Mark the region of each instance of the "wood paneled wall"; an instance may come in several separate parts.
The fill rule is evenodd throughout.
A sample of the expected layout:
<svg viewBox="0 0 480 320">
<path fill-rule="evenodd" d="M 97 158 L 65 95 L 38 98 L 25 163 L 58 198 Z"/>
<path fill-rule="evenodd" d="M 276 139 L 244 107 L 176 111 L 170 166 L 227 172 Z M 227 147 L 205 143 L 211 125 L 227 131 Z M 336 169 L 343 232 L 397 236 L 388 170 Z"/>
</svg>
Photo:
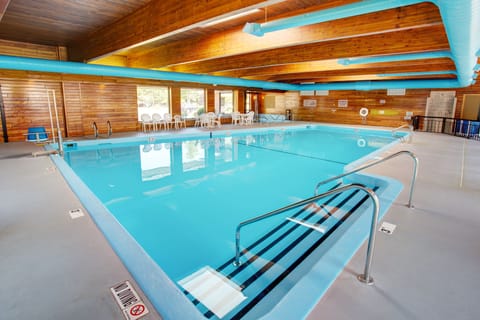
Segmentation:
<svg viewBox="0 0 480 320">
<path fill-rule="evenodd" d="M 67 132 L 70 137 L 89 135 L 93 135 L 93 121 L 97 124 L 100 134 L 106 134 L 107 130 L 107 121 L 110 121 L 114 132 L 120 132 L 133 131 L 137 130 L 138 117 L 137 108 L 137 95 L 136 86 L 132 84 L 99 83 L 64 82 L 65 110 L 67 121 Z"/>
<path fill-rule="evenodd" d="M 60 125 L 62 129 L 65 127 L 63 109 L 63 98 L 61 84 L 57 82 L 37 81 L 7 80 L 1 80 L 1 88 L 5 111 L 9 141 L 20 141 L 25 140 L 25 135 L 29 127 L 43 126 L 51 135 L 50 111 L 54 120 L 53 124 L 56 130 L 55 112 L 54 109 L 53 94 L 50 95 L 51 103 L 49 108 L 47 90 L 54 90 Z"/>
<path fill-rule="evenodd" d="M 172 114 L 180 114 L 180 87 L 203 87 L 199 85 L 172 83 L 150 80 L 64 75 L 6 71 L 1 70 L 0 75 L 0 83 L 7 121 L 9 141 L 23 141 L 29 126 L 45 126 L 50 132 L 50 121 L 47 96 L 47 88 L 55 91 L 60 123 L 63 131 L 69 137 L 87 136 L 93 134 L 92 122 L 95 121 L 101 133 L 107 133 L 107 120 L 111 121 L 114 133 L 139 130 L 136 85 L 148 85 L 171 86 Z M 415 115 L 424 115 L 426 102 L 431 90 L 406 90 L 406 96 L 387 96 L 386 90 L 375 91 L 330 91 L 328 96 L 299 96 L 297 92 L 278 93 L 263 93 L 259 106 L 260 113 L 284 113 L 286 108 L 291 109 L 295 120 L 351 124 L 361 124 L 396 127 L 407 122 L 403 119 L 406 111 L 411 111 Z M 461 118 L 464 94 L 480 94 L 480 85 L 456 90 L 457 101 L 456 116 Z M 266 110 L 264 103 L 265 94 L 283 96 L 284 106 Z M 214 111 L 214 90 L 226 88 L 203 86 L 207 91 L 207 110 Z M 359 109 L 366 106 L 371 112 L 364 123 L 359 115 Z M 304 107 L 304 100 L 316 100 L 316 107 Z M 348 100 L 348 106 L 344 108 L 338 107 L 338 100 Z M 243 90 L 238 90 L 238 103 L 244 103 Z M 244 105 L 237 108 L 242 111 Z M 187 125 L 193 125 L 192 121 Z"/>
<path fill-rule="evenodd" d="M 426 103 L 431 91 L 436 91 L 427 89 L 407 89 L 405 96 L 388 96 L 386 90 L 363 91 L 330 91 L 328 96 L 299 96 L 299 104 L 296 105 L 290 102 L 288 106 L 282 108 L 277 106 L 275 109 L 266 109 L 264 101 L 267 94 L 263 94 L 260 105 L 260 113 L 281 113 L 285 112 L 285 108 L 290 108 L 293 113 L 294 120 L 349 124 L 364 124 L 376 126 L 383 126 L 396 127 L 410 122 L 404 120 L 407 111 L 413 112 L 413 115 L 425 115 Z M 467 88 L 455 89 L 443 89 L 438 91 L 455 91 L 457 100 L 455 117 L 462 117 L 463 100 L 465 94 L 480 94 L 480 84 L 475 85 Z M 363 106 L 369 109 L 369 114 L 365 122 L 358 113 Z M 305 100 L 315 100 L 316 106 L 311 107 L 304 107 Z M 339 100 L 347 101 L 347 107 L 339 107 Z M 292 93 L 285 93 L 287 102 L 292 97 Z"/>
<path fill-rule="evenodd" d="M 67 60 L 67 51 L 65 47 L 60 47 L 44 45 L 40 45 L 27 43 L 4 40 L 0 40 L 0 54 L 7 55 L 26 57 L 30 57 L 46 59 L 55 60 Z"/>
</svg>

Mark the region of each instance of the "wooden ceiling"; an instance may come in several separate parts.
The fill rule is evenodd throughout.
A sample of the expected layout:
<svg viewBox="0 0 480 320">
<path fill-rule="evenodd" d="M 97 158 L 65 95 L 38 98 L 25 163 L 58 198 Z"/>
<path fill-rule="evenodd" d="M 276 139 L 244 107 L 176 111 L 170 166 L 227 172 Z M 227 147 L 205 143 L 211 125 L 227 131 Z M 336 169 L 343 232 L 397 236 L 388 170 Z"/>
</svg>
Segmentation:
<svg viewBox="0 0 480 320">
<path fill-rule="evenodd" d="M 272 0 L 268 1 L 254 0 L 141 0 L 51 0 L 0 0 L 0 39 L 68 47 L 69 60 L 171 71 L 238 77 L 249 79 L 287 82 L 291 83 L 402 79 L 439 79 L 454 78 L 455 65 L 449 58 L 443 58 L 381 63 L 342 65 L 337 60 L 343 58 L 368 57 L 449 50 L 449 45 L 438 8 L 430 2 L 269 33 L 262 37 L 257 37 L 241 32 L 245 22 L 265 22 L 354 3 L 359 0 Z M 206 27 L 207 22 L 252 8 L 259 9 L 248 15 Z M 423 75 L 418 73 L 452 71 L 450 74 Z"/>
</svg>

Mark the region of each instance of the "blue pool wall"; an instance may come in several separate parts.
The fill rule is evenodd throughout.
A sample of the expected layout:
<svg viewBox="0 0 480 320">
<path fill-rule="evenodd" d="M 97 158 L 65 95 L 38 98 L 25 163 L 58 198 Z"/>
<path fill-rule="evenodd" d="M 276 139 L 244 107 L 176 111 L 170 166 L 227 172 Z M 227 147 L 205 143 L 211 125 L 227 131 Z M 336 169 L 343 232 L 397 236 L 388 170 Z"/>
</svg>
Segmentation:
<svg viewBox="0 0 480 320">
<path fill-rule="evenodd" d="M 60 156 L 56 155 L 50 157 L 57 166 L 71 188 L 75 193 L 98 227 L 102 232 L 114 250 L 133 277 L 142 289 L 150 301 L 165 320 L 186 319 L 205 319 L 204 317 L 162 270 L 120 224 L 68 165 Z"/>
<path fill-rule="evenodd" d="M 76 194 L 98 227 L 107 239 L 114 250 L 153 305 L 165 320 L 188 319 L 206 319 L 164 272 L 146 253 L 143 249 L 128 233 L 60 156 L 53 154 L 52 159 L 59 169 L 69 185 Z M 330 250 L 327 256 L 316 264 L 314 268 L 291 289 L 280 302 L 264 319 L 273 319 L 302 318 L 307 315 L 334 280 L 326 282 L 317 276 L 328 272 L 336 277 L 344 268 L 338 269 L 339 252 L 333 253 L 344 245 L 350 245 L 357 240 L 359 244 L 354 249 L 344 253 L 347 263 L 361 245 L 368 235 L 369 225 L 372 218 L 368 214 L 354 224 L 359 230 L 351 237 L 341 238 L 338 245 L 334 246 L 335 250 Z M 210 132 L 198 133 L 177 135 L 158 135 L 152 134 L 148 136 L 91 140 L 68 142 L 72 148 L 103 145 L 108 149 L 114 143 L 127 144 L 140 142 L 155 143 L 166 141 L 178 141 L 195 138 L 210 138 Z M 339 128 L 339 126 L 327 125 L 303 125 L 271 128 L 241 129 L 233 131 L 225 130 L 212 131 L 212 137 L 237 136 L 250 133 L 269 132 L 276 132 L 286 130 L 302 130 L 306 128 Z M 398 195 L 401 189 L 401 184 L 392 179 L 381 178 L 381 182 L 377 178 L 361 175 L 354 175 L 364 180 L 375 179 L 378 183 L 385 183 L 390 185 L 386 194 L 393 199 Z M 351 130 L 359 134 L 363 133 L 384 131 L 387 136 L 392 130 L 362 129 L 351 127 L 340 127 L 344 130 Z M 398 139 L 377 151 L 355 162 L 365 161 L 395 144 Z M 381 206 L 381 217 L 389 207 Z M 333 261 L 337 264 L 337 269 L 332 266 Z M 50 145 L 49 150 L 57 145 Z"/>
</svg>

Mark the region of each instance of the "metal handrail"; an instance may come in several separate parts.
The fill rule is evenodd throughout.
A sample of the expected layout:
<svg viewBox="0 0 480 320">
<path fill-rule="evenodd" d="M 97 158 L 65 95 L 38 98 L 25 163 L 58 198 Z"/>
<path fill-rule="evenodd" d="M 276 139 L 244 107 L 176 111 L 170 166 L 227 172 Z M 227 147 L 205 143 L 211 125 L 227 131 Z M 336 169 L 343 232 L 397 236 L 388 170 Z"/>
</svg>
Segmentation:
<svg viewBox="0 0 480 320">
<path fill-rule="evenodd" d="M 235 247 L 236 251 L 235 258 L 233 265 L 237 267 L 241 265 L 240 258 L 240 232 L 242 227 L 279 214 L 284 212 L 316 201 L 322 198 L 332 195 L 344 192 L 351 189 L 357 189 L 362 190 L 372 199 L 373 205 L 373 213 L 368 244 L 364 273 L 357 276 L 359 280 L 368 284 L 373 284 L 373 279 L 370 275 L 371 264 L 372 262 L 375 239 L 379 209 L 379 201 L 377 196 L 373 190 L 364 186 L 364 185 L 353 183 L 354 184 L 345 185 L 314 196 L 298 202 L 285 206 L 281 208 L 253 218 L 244 221 L 237 225 L 235 237 Z"/>
<path fill-rule="evenodd" d="M 392 129 L 391 133 L 393 137 L 399 137 L 402 142 L 410 142 L 412 137 L 413 131 L 413 125 L 408 124 L 404 124 L 396 128 Z M 410 130 L 410 134 L 408 136 L 408 140 L 403 136 L 397 136 L 397 131 L 403 128 L 407 128 Z"/>
<path fill-rule="evenodd" d="M 107 120 L 107 137 L 110 137 L 112 134 L 112 128 L 110 120 Z"/>
<path fill-rule="evenodd" d="M 411 131 L 413 128 L 413 126 L 409 124 L 404 124 L 396 128 L 392 129 L 392 133 L 397 131 L 402 128 L 409 128 Z"/>
<path fill-rule="evenodd" d="M 409 208 L 413 208 L 412 201 L 414 188 L 418 170 L 418 159 L 415 154 L 407 150 L 403 150 L 383 158 L 366 164 L 346 173 L 324 180 L 318 183 L 315 188 L 315 195 L 318 194 L 319 187 L 329 182 L 337 180 L 344 177 L 360 171 L 376 165 L 403 154 L 409 155 L 414 161 L 414 165 L 412 178 L 411 182 L 409 198 L 408 205 Z"/>
<path fill-rule="evenodd" d="M 95 120 L 92 124 L 92 126 L 94 130 L 94 137 L 97 138 L 98 138 L 98 128 L 96 123 Z"/>
</svg>

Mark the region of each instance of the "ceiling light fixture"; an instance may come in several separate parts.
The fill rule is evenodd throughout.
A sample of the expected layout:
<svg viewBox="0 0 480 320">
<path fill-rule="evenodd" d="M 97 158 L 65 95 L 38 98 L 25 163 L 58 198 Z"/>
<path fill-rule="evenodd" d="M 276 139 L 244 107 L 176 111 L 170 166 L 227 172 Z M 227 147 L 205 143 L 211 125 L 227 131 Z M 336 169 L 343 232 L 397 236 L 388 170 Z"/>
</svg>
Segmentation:
<svg viewBox="0 0 480 320">
<path fill-rule="evenodd" d="M 206 23 L 201 26 L 203 27 L 208 27 L 217 24 L 227 21 L 231 20 L 244 16 L 261 11 L 261 10 L 257 8 L 242 12 L 229 16 L 222 17 L 218 19 L 215 18 L 214 20 L 207 22 Z"/>
</svg>

